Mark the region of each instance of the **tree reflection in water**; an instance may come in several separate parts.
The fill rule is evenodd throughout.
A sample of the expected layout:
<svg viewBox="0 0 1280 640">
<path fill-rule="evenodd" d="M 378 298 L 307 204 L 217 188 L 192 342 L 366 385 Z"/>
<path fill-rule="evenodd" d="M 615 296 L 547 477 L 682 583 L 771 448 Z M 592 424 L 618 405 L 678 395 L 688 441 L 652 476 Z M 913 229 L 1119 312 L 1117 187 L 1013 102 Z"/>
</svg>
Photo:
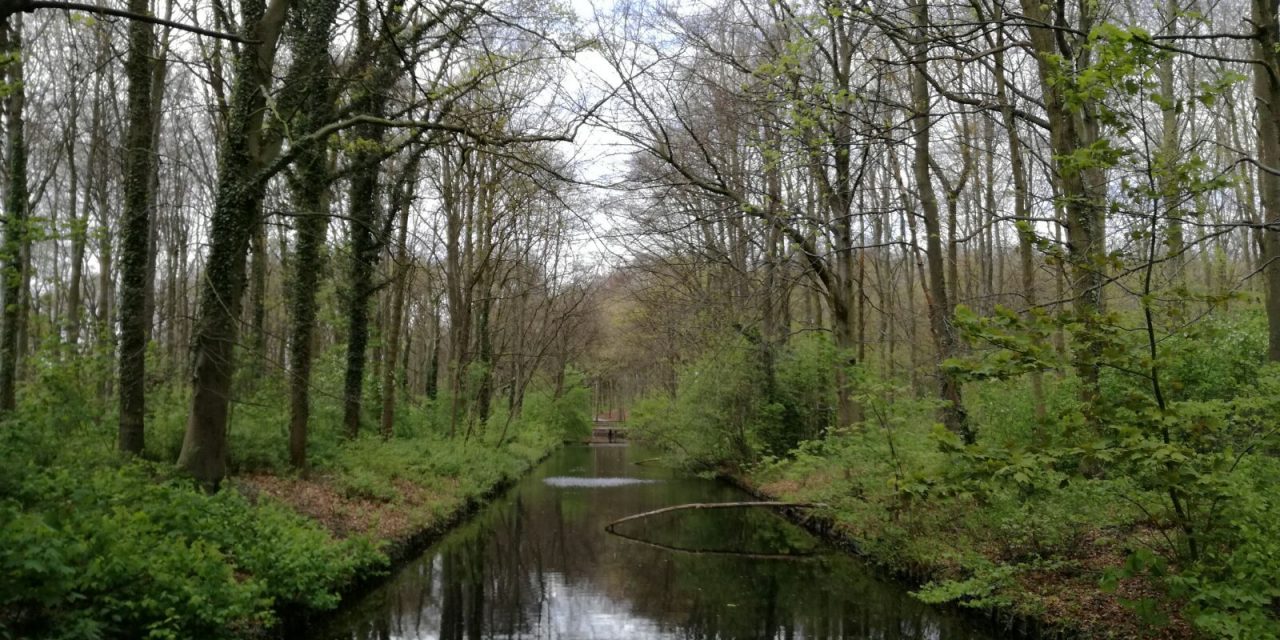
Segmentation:
<svg viewBox="0 0 1280 640">
<path fill-rule="evenodd" d="M 732 486 L 630 462 L 645 457 L 628 447 L 569 447 L 549 459 L 536 473 L 396 573 L 384 585 L 341 611 L 325 629 L 309 629 L 306 637 L 357 639 L 389 638 L 454 640 L 487 638 L 644 639 L 874 638 L 888 640 L 988 638 L 963 620 L 914 601 L 902 587 L 874 578 L 858 559 L 828 550 L 810 535 L 765 509 L 746 509 L 676 512 L 628 524 L 624 533 L 656 544 L 642 544 L 605 533 L 604 525 L 623 516 L 681 503 L 743 500 L 743 494 Z M 758 554 L 811 554 L 803 559 L 771 560 L 747 556 L 672 552 L 660 546 Z M 544 483 L 547 477 L 636 478 L 654 482 Z"/>
</svg>

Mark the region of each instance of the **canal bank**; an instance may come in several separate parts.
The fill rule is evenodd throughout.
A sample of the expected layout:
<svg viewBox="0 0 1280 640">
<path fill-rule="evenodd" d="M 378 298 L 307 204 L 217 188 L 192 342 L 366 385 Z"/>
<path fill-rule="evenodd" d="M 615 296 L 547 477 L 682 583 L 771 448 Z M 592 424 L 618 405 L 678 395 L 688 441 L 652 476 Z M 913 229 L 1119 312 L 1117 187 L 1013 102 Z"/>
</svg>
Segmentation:
<svg viewBox="0 0 1280 640">
<path fill-rule="evenodd" d="M 878 574 L 909 588 L 916 589 L 926 584 L 944 569 L 940 566 L 931 566 L 920 563 L 899 563 L 869 551 L 847 527 L 829 513 L 821 509 L 797 508 L 784 508 L 776 511 L 779 515 L 836 548 L 863 559 Z M 938 606 L 979 622 L 985 628 L 997 630 L 1001 637 L 1043 640 L 1073 640 L 1090 635 L 1062 621 L 1049 620 L 1043 617 L 1016 610 L 1012 607 L 993 607 L 971 608 L 952 603 Z M 764 491 L 750 477 L 739 472 L 726 472 L 716 475 L 719 479 L 736 487 L 759 501 L 782 502 L 790 497 L 785 491 Z"/>
<path fill-rule="evenodd" d="M 563 445 L 556 438 L 527 438 L 496 448 L 436 441 L 430 450 L 420 449 L 414 441 L 392 441 L 390 451 L 385 446 L 370 449 L 371 456 L 354 455 L 351 461 L 359 463 L 360 473 L 346 468 L 343 473 L 322 472 L 301 476 L 250 473 L 231 480 L 236 490 L 253 499 L 279 503 L 321 526 L 338 539 L 365 537 L 381 551 L 382 561 L 364 568 L 336 590 L 340 600 L 338 608 L 377 587 L 393 572 L 501 495 Z M 285 606 L 276 608 L 278 622 L 268 634 L 273 637 L 307 637 L 303 631 L 332 616 L 335 610 Z"/>
<path fill-rule="evenodd" d="M 1015 589 L 998 591 L 977 581 L 965 582 L 974 565 L 990 567 L 993 573 L 1002 572 L 1000 561 L 983 555 L 981 549 L 965 549 L 958 540 L 940 534 L 929 539 L 930 553 L 920 553 L 921 547 L 901 544 L 896 538 L 851 515 L 848 502 L 858 498 L 851 496 L 831 501 L 822 509 L 781 509 L 778 514 L 831 544 L 862 558 L 881 575 L 916 590 L 928 591 L 931 583 L 974 584 L 961 597 L 940 605 L 1000 631 L 1001 637 L 1067 640 L 1078 638 L 1160 638 L 1166 640 L 1184 640 L 1195 636 L 1187 622 L 1173 615 L 1165 618 L 1159 624 L 1145 620 L 1136 607 L 1140 600 L 1157 592 L 1141 575 L 1121 582 L 1117 591 L 1103 591 L 1097 583 L 1107 568 L 1123 563 L 1123 556 L 1098 543 L 1092 554 L 1071 563 L 1046 563 L 1042 570 L 1010 579 Z M 761 483 L 754 475 L 737 470 L 725 470 L 716 476 L 758 500 L 793 502 L 814 501 L 813 488 L 786 482 Z"/>
<path fill-rule="evenodd" d="M 633 464 L 647 457 L 643 451 L 620 445 L 565 447 L 371 589 L 350 598 L 332 616 L 292 632 L 299 638 L 440 638 L 469 637 L 648 638 L 877 637 L 965 640 L 991 638 L 972 619 L 918 602 L 898 583 L 884 579 L 863 562 L 767 510 L 753 509 L 677 513 L 633 523 L 619 537 L 603 531 L 605 524 L 624 516 L 689 502 L 732 502 L 747 496 L 733 485 L 654 466 Z"/>
</svg>

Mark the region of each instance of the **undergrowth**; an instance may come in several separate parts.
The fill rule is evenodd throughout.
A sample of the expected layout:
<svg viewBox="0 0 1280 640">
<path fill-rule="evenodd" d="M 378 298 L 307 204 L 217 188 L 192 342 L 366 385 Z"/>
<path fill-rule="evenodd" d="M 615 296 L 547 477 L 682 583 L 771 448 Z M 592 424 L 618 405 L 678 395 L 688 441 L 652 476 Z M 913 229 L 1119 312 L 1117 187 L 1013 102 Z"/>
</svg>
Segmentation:
<svg viewBox="0 0 1280 640">
<path fill-rule="evenodd" d="M 779 499 L 825 503 L 825 518 L 873 558 L 920 581 L 920 599 L 1039 617 L 1104 636 L 1135 637 L 1154 632 L 1175 637 L 1280 638 L 1280 511 L 1274 489 L 1280 479 L 1280 369 L 1264 365 L 1265 328 L 1255 312 L 1212 317 L 1160 339 L 1153 362 L 1143 333 L 1109 331 L 1098 400 L 1085 407 L 1070 366 L 1051 366 L 1046 329 L 1027 325 L 1014 314 L 967 320 L 975 351 L 946 365 L 964 380 L 964 405 L 979 441 L 971 446 L 937 424 L 939 403 L 926 391 L 917 395 L 902 382 L 870 376 L 874 362 L 848 371 L 864 419 L 847 430 L 837 429 L 829 410 L 834 403 L 834 379 L 813 373 L 831 368 L 835 356 L 823 337 L 807 336 L 781 349 L 774 378 L 767 378 L 751 341 L 726 337 L 680 369 L 677 393 L 652 395 L 635 408 L 634 433 L 669 450 L 676 461 L 694 470 L 718 469 L 737 474 Z M 1029 365 L 1044 370 L 1044 417 L 1039 417 L 1026 374 Z M 1164 405 L 1155 403 L 1147 375 L 1154 365 L 1164 386 Z"/>
<path fill-rule="evenodd" d="M 287 404 L 281 379 L 263 378 L 245 386 L 233 410 L 229 433 L 232 477 L 213 495 L 178 475 L 172 463 L 180 448 L 188 401 L 183 387 L 157 384 L 149 392 L 146 456 L 126 460 L 115 452 L 112 401 L 93 380 L 97 374 L 89 359 L 72 368 L 53 361 L 37 364 L 39 384 L 23 389 L 19 411 L 0 427 L 0 638 L 233 638 L 259 635 L 277 623 L 282 612 L 330 609 L 339 603 L 339 593 L 357 577 L 385 569 L 387 541 L 360 528 L 340 536 L 283 502 L 244 487 L 235 474 L 263 474 L 301 480 L 287 465 Z M 413 508 L 414 526 L 429 526 L 526 471 L 566 437 L 574 437 L 589 424 L 587 397 L 576 376 L 558 398 L 547 387 L 530 390 L 523 414 L 510 419 L 504 406 L 468 437 L 448 435 L 446 399 L 401 402 L 392 439 L 384 440 L 371 433 L 351 441 L 340 438 L 338 398 L 318 397 L 311 420 L 309 481 L 336 487 L 345 499 L 387 502 L 390 509 Z M 411 506 L 400 493 L 411 487 L 419 501 Z"/>
</svg>

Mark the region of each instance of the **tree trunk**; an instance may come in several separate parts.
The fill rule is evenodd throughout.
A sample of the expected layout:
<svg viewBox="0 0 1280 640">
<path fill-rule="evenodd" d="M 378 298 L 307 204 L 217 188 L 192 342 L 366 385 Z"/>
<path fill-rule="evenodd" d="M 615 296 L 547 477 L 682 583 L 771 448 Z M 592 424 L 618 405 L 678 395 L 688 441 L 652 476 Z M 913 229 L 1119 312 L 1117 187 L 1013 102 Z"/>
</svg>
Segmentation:
<svg viewBox="0 0 1280 640">
<path fill-rule="evenodd" d="M 432 308 L 432 324 L 429 361 L 425 374 L 424 391 L 427 397 L 433 401 L 438 398 L 438 375 L 440 364 L 440 354 L 442 346 L 441 323 L 439 304 L 438 298 L 433 301 Z"/>
<path fill-rule="evenodd" d="M 361 167 L 351 181 L 350 192 L 349 233 L 352 244 L 348 270 L 351 289 L 347 300 L 348 333 L 344 390 L 344 427 L 347 438 L 357 438 L 360 428 L 364 371 L 369 333 L 369 303 L 374 291 L 373 277 L 379 257 L 379 243 L 375 230 L 378 217 L 378 179 L 379 163 L 375 162 L 371 154 L 357 153 L 352 162 Z M 375 144 L 381 144 L 381 127 L 362 127 L 357 134 L 361 140 Z"/>
<path fill-rule="evenodd" d="M 95 181 L 105 171 L 100 165 L 105 155 L 102 149 L 103 143 L 101 73 L 95 79 L 94 100 L 91 109 L 90 141 L 88 152 L 87 174 L 84 181 L 82 212 L 73 216 L 70 230 L 71 246 L 71 267 L 65 327 L 68 344 L 74 349 L 78 346 L 82 327 L 83 271 L 90 216 L 95 190 Z"/>
<path fill-rule="evenodd" d="M 404 317 L 405 300 L 411 264 L 407 242 L 409 218 L 418 171 L 418 156 L 415 156 L 404 170 L 404 174 L 395 195 L 394 209 L 399 213 L 399 225 L 396 246 L 395 273 L 388 331 L 385 348 L 386 362 L 383 368 L 381 434 L 384 439 L 390 439 L 394 432 L 396 389 L 397 356 L 400 348 L 401 328 Z M 407 368 L 402 374 L 407 375 Z"/>
<path fill-rule="evenodd" d="M 158 254 L 157 246 L 159 233 L 157 199 L 160 187 L 160 158 L 159 153 L 164 115 L 162 109 L 168 68 L 167 59 L 170 49 L 170 30 L 166 26 L 158 47 L 158 52 L 149 64 L 151 77 L 148 101 L 151 114 L 150 148 L 153 154 L 149 167 L 147 195 L 147 207 L 149 222 L 144 298 L 144 333 L 146 342 L 150 344 L 154 327 L 155 315 L 155 285 Z M 174 0 L 167 0 L 165 18 L 170 19 L 172 15 Z"/>
<path fill-rule="evenodd" d="M 147 330 L 147 282 L 151 231 L 150 196 L 154 132 L 151 90 L 154 41 L 153 25 L 133 20 L 130 24 L 128 56 L 125 67 L 128 84 L 128 125 L 125 141 L 125 166 L 124 205 L 121 235 L 119 378 L 119 449 L 127 454 L 141 455 L 144 446 Z M 141 14 L 148 12 L 150 0 L 129 0 L 129 11 Z"/>
<path fill-rule="evenodd" d="M 1257 141 L 1259 162 L 1266 167 L 1280 167 L 1280 52 L 1276 51 L 1280 43 L 1280 29 L 1277 25 L 1278 0 L 1252 0 L 1252 20 L 1257 31 L 1254 54 L 1262 63 L 1254 65 L 1254 85 L 1257 114 Z M 1262 251 L 1266 288 L 1265 305 L 1268 322 L 1268 360 L 1280 362 L 1280 231 L 1275 225 L 1280 224 L 1280 177 L 1267 170 L 1258 170 L 1259 190 L 1264 222 L 1268 225 L 1263 232 Z"/>
<path fill-rule="evenodd" d="M 10 90 L 6 100 L 7 122 L 6 140 L 8 163 L 8 187 L 3 224 L 3 247 L 0 256 L 0 277 L 4 278 L 0 290 L 0 302 L 3 306 L 3 313 L 0 317 L 0 414 L 11 413 L 16 407 L 16 386 L 22 286 L 26 278 L 23 268 L 22 248 L 27 234 L 28 214 L 27 151 L 24 114 L 25 98 L 21 34 L 22 26 L 20 16 L 10 15 L 0 27 L 0 48 L 15 56 L 5 64 L 5 78 Z"/>
<path fill-rule="evenodd" d="M 1035 232 L 1029 202 L 1029 191 L 1021 138 L 1007 91 L 1007 79 L 1003 54 L 1004 36 L 1003 29 L 998 29 L 994 58 L 997 99 L 1001 107 L 1002 120 L 1008 136 L 1010 167 L 1013 182 L 1019 244 L 1019 258 L 1022 281 L 1022 292 L 1026 308 L 1031 311 L 1037 304 L 1034 251 Z M 1037 370 L 1031 374 L 1032 397 L 1037 418 L 1042 420 L 1047 416 L 1043 390 L 1043 374 Z M 1001 14 L 997 13 L 996 19 L 1000 20 Z"/>
<path fill-rule="evenodd" d="M 1077 373 L 1081 381 L 1080 396 L 1087 408 L 1099 399 L 1098 380 L 1103 344 L 1090 327 L 1098 322 L 1103 306 L 1102 289 L 1106 282 L 1104 177 L 1105 169 L 1099 166 L 1071 167 L 1060 161 L 1054 165 L 1054 180 L 1058 183 L 1065 212 L 1071 271 L 1071 284 L 1076 320 L 1086 327 L 1075 355 Z M 1068 102 L 1068 88 L 1076 81 L 1073 70 L 1088 67 L 1088 46 L 1072 47 L 1067 44 L 1068 35 L 1046 25 L 1067 25 L 1068 18 L 1061 4 L 1054 8 L 1055 15 L 1048 14 L 1050 7 L 1037 0 L 1021 0 L 1023 11 L 1031 24 L 1028 29 L 1031 48 L 1036 57 L 1046 115 L 1049 122 L 1051 150 L 1058 159 L 1069 158 L 1079 150 L 1091 148 L 1099 139 L 1099 125 L 1089 103 L 1074 108 Z M 1086 6 L 1071 26 L 1080 33 L 1088 33 L 1094 16 Z"/>
<path fill-rule="evenodd" d="M 945 278 L 946 259 L 942 246 L 938 205 L 929 169 L 930 119 L 930 100 L 925 68 L 928 51 L 925 36 L 928 26 L 928 6 L 926 0 L 917 0 L 914 10 L 918 29 L 914 46 L 915 72 L 912 77 L 913 129 L 915 148 L 914 172 L 925 223 L 927 272 L 931 297 L 928 302 L 930 320 L 937 351 L 937 371 L 940 387 L 940 395 L 945 404 L 942 410 L 942 421 L 947 428 L 961 436 L 967 445 L 976 442 L 976 435 L 968 424 L 962 401 L 960 383 L 942 368 L 942 363 L 955 354 L 956 340 L 950 320 L 951 309 Z"/>
<path fill-rule="evenodd" d="M 328 217 L 327 177 L 324 170 L 323 150 L 314 150 L 318 158 L 300 157 L 297 176 L 299 184 L 294 187 L 293 199 L 296 219 L 295 228 L 297 239 L 291 272 L 293 276 L 289 294 L 291 312 L 289 342 L 290 429 L 289 444 L 291 466 L 298 469 L 305 469 L 309 412 L 309 396 L 313 356 L 312 348 L 316 311 L 316 290 L 319 284 Z"/>
<path fill-rule="evenodd" d="M 1181 159 L 1177 135 L 1178 121 L 1178 106 L 1174 83 L 1173 55 L 1163 56 L 1157 64 L 1157 77 L 1159 82 L 1162 122 L 1160 147 L 1154 163 L 1159 178 L 1158 186 L 1165 209 L 1163 214 L 1167 221 L 1165 240 L 1166 248 L 1166 260 L 1164 271 L 1170 284 L 1175 290 L 1180 289 L 1185 282 L 1183 273 L 1185 262 L 1183 254 L 1185 246 L 1182 218 L 1184 213 L 1179 204 L 1179 185 L 1175 171 Z M 1162 20 L 1166 26 L 1168 35 L 1176 34 L 1179 10 L 1174 1 L 1168 0 L 1162 5 L 1163 13 Z M 1175 307 L 1181 307 L 1181 303 L 1175 303 Z"/>
<path fill-rule="evenodd" d="M 453 153 L 446 153 L 443 158 L 444 170 L 442 201 L 446 217 L 446 253 L 445 274 L 450 326 L 450 418 L 449 437 L 456 435 L 462 391 L 462 384 L 468 360 L 469 334 L 470 330 L 469 301 L 464 299 L 464 289 L 463 285 L 465 256 L 470 253 L 469 247 L 462 246 L 464 226 L 469 230 L 465 210 L 472 195 L 466 187 L 466 175 L 470 173 L 468 152 L 464 150 L 458 155 L 457 167 L 453 166 Z"/>
<path fill-rule="evenodd" d="M 251 238 L 249 292 L 249 334 L 247 342 L 247 349 L 251 356 L 261 361 L 266 359 L 266 308 L 268 265 L 269 256 L 265 222 L 259 212 L 259 219 Z M 252 367 L 250 384 L 261 376 L 263 367 Z"/>
<path fill-rule="evenodd" d="M 234 364 L 233 360 L 250 237 L 259 222 L 254 219 L 264 188 L 254 175 L 260 163 L 261 129 L 265 103 L 264 88 L 268 87 L 279 33 L 292 0 L 272 0 L 268 8 L 262 0 L 243 0 L 242 7 L 246 36 L 258 44 L 242 46 L 236 60 L 236 74 L 222 147 L 216 196 L 209 232 L 209 247 L 193 338 L 193 391 L 191 409 L 177 466 L 209 488 L 215 488 L 225 476 L 227 424 Z"/>
<path fill-rule="evenodd" d="M 326 150 L 318 145 L 309 145 L 299 153 L 289 184 L 295 219 L 296 246 L 290 266 L 291 281 L 288 293 L 291 313 L 288 340 L 290 405 L 289 448 L 291 465 L 298 470 L 306 468 L 310 391 L 315 319 L 326 232 L 329 224 L 329 197 L 330 177 Z M 331 31 L 338 10 L 339 0 L 323 0 L 307 4 L 301 17 L 301 33 L 296 44 L 284 99 L 298 110 L 292 129 L 299 135 L 308 135 L 331 118 L 333 110 L 328 49 Z"/>
<path fill-rule="evenodd" d="M 353 128 L 358 150 L 352 154 L 351 162 L 356 169 L 350 181 L 349 196 L 349 230 L 351 249 L 348 270 L 351 289 L 347 299 L 348 333 L 344 390 L 344 428 L 347 438 L 357 438 L 360 429 L 365 365 L 369 334 L 369 303 L 375 292 L 373 277 L 376 271 L 384 238 L 380 237 L 379 177 L 383 139 L 383 127 L 365 124 Z M 387 51 L 390 45 L 375 41 L 371 33 L 372 9 L 365 0 L 360 0 L 357 10 L 357 50 L 363 52 L 363 59 L 368 61 L 364 71 L 367 78 L 357 105 L 357 112 L 377 117 L 383 115 L 386 100 L 385 91 L 396 68 Z"/>
</svg>

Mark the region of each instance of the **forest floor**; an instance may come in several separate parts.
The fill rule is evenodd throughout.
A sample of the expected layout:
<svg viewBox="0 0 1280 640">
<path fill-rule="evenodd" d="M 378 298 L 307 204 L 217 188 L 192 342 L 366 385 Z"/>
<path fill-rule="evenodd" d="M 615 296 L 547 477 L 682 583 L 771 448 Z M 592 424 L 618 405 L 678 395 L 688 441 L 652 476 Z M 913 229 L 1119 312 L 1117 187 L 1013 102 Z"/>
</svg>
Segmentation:
<svg viewBox="0 0 1280 640">
<path fill-rule="evenodd" d="M 896 577 L 917 586 L 947 582 L 967 593 L 957 601 L 982 612 L 1006 628 L 1030 628 L 1032 637 L 1144 638 L 1183 640 L 1198 637 L 1190 624 L 1179 615 L 1179 603 L 1168 601 L 1153 583 L 1142 576 L 1120 580 L 1115 590 L 1105 591 L 1098 586 L 1103 573 L 1125 564 L 1125 550 L 1135 544 L 1150 545 L 1159 532 L 1144 525 L 1082 527 L 1071 545 L 1043 559 L 1011 558 L 994 529 L 991 537 L 976 535 L 961 522 L 967 518 L 952 511 L 955 505 L 939 506 L 936 512 L 916 515 L 911 537 L 903 538 L 903 518 L 867 518 L 868 497 L 854 494 L 832 496 L 826 470 L 791 471 L 785 475 L 727 472 L 726 478 L 763 499 L 792 502 L 822 502 L 831 507 L 819 515 L 795 513 L 793 519 L 835 543 L 861 554 Z M 1156 603 L 1154 612 L 1144 618 L 1134 607 L 1139 602 Z M 881 478 L 887 486 L 892 478 Z"/>
</svg>

